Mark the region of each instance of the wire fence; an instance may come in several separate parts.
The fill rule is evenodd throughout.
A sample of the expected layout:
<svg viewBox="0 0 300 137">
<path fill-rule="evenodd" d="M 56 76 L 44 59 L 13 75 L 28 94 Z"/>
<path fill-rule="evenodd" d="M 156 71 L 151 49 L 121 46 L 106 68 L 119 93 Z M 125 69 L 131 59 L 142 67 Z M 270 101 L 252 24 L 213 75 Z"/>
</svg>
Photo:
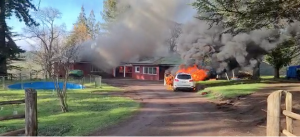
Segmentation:
<svg viewBox="0 0 300 137">
<path fill-rule="evenodd" d="M 24 83 L 35 82 L 53 82 L 57 81 L 57 78 L 51 78 L 43 77 L 45 78 L 38 77 L 33 74 L 24 74 L 20 73 L 18 74 L 13 74 L 6 76 L 0 76 L 0 89 L 1 89 L 5 90 L 9 88 L 7 87 L 12 84 L 21 84 L 21 87 Z M 73 83 L 78 84 L 85 86 L 98 87 L 102 88 L 102 77 L 97 75 L 88 75 L 88 76 L 80 78 L 75 78 L 69 77 L 67 82 L 69 83 Z M 60 82 L 64 82 L 64 79 L 62 78 L 58 78 L 59 83 Z"/>
</svg>

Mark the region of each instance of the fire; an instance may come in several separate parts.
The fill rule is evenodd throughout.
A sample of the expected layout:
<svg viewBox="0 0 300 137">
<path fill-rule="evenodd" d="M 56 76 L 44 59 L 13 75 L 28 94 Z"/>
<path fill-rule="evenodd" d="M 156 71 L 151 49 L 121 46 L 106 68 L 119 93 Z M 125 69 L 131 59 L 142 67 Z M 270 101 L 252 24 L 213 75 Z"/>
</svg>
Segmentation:
<svg viewBox="0 0 300 137">
<path fill-rule="evenodd" d="M 186 73 L 191 74 L 193 80 L 196 81 L 202 81 L 206 79 L 207 77 L 207 71 L 209 71 L 204 69 L 200 69 L 196 66 L 198 65 L 195 65 L 188 67 L 183 64 L 179 66 L 179 69 L 176 73 L 176 74 L 181 73 Z M 171 86 L 173 86 L 174 77 L 170 72 L 166 72 L 165 79 L 166 85 Z"/>
<path fill-rule="evenodd" d="M 207 76 L 207 70 L 201 69 L 198 68 L 197 65 L 193 65 L 192 67 L 187 67 L 184 65 L 180 65 L 179 69 L 176 74 L 181 73 L 186 73 L 191 74 L 193 80 L 196 81 L 201 81 L 205 80 L 205 79 Z"/>
</svg>

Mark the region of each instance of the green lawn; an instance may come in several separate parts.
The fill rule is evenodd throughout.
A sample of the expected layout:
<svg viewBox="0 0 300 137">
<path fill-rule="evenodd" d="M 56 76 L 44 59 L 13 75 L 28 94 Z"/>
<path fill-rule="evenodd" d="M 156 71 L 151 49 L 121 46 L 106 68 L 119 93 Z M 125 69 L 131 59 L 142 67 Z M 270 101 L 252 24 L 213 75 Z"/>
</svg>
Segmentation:
<svg viewBox="0 0 300 137">
<path fill-rule="evenodd" d="M 115 123 L 125 118 L 131 114 L 139 108 L 139 104 L 131 99 L 120 97 L 109 97 L 109 96 L 90 94 L 94 91 L 105 92 L 116 91 L 121 91 L 120 89 L 106 85 L 101 88 L 93 88 L 92 83 L 89 88 L 82 90 L 68 90 L 68 103 L 70 112 L 66 113 L 61 113 L 59 102 L 55 93 L 51 91 L 47 91 L 41 90 L 38 91 L 38 113 L 39 129 L 38 131 L 39 135 L 50 136 L 75 136 L 86 135 L 97 129 L 106 127 Z M 24 128 L 24 120 L 11 120 L 9 121 L 1 121 L 0 126 L 0 133 L 21 128 Z M 6 101 L 11 100 L 20 99 L 24 98 L 24 91 L 23 90 L 19 91 L 0 91 L 0 101 Z M 3 116 L 12 115 L 15 109 L 19 114 L 24 113 L 24 105 L 7 105 L 2 107 L 2 111 L 0 108 L 0 117 Z"/>
<path fill-rule="evenodd" d="M 225 99 L 232 98 L 243 95 L 247 95 L 255 92 L 259 89 L 265 86 L 265 84 L 261 83 L 258 83 L 254 84 L 241 84 L 233 85 L 221 86 L 209 87 L 204 90 L 200 91 L 199 92 L 199 93 L 204 92 L 209 92 L 209 94 L 207 94 L 207 97 L 210 99 Z"/>
<path fill-rule="evenodd" d="M 206 90 L 199 91 L 199 95 L 203 92 L 208 92 L 209 94 L 205 95 L 210 99 L 225 99 L 232 98 L 243 95 L 247 95 L 255 92 L 259 89 L 264 87 L 268 84 L 273 83 L 299 83 L 299 80 L 288 80 L 283 78 L 279 79 L 274 79 L 271 77 L 265 76 L 260 78 L 262 78 L 262 79 L 258 81 L 250 80 L 245 80 L 229 81 L 225 80 L 207 81 L 202 81 L 198 83 L 203 84 L 209 88 L 204 89 Z"/>
</svg>

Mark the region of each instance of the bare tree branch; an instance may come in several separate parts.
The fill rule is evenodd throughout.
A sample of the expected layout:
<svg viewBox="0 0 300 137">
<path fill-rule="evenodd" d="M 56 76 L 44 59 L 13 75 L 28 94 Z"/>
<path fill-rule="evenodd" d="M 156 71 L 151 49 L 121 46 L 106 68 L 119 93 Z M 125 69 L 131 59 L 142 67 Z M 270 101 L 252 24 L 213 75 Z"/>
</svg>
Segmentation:
<svg viewBox="0 0 300 137">
<path fill-rule="evenodd" d="M 53 70 L 52 69 L 53 63 L 53 59 L 55 52 L 53 49 L 54 45 L 53 43 L 56 41 L 60 40 L 59 37 L 65 34 L 65 29 L 63 25 L 58 26 L 54 23 L 57 19 L 61 18 L 61 14 L 58 10 L 54 8 L 48 7 L 49 8 L 44 8 L 34 13 L 35 18 L 39 21 L 40 25 L 38 26 L 33 26 L 24 28 L 25 36 L 25 37 L 30 38 L 36 38 L 38 42 L 37 47 L 39 47 L 36 55 L 37 55 L 40 65 L 45 68 L 46 72 L 47 72 L 47 76 L 52 77 Z"/>
</svg>

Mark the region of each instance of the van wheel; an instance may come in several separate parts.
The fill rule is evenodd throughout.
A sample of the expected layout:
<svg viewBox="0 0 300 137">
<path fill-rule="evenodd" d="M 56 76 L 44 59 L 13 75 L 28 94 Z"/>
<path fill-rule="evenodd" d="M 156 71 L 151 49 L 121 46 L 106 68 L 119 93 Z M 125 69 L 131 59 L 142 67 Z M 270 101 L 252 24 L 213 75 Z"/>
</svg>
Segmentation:
<svg viewBox="0 0 300 137">
<path fill-rule="evenodd" d="M 175 92 L 179 91 L 175 88 L 173 88 L 173 91 Z"/>
</svg>

